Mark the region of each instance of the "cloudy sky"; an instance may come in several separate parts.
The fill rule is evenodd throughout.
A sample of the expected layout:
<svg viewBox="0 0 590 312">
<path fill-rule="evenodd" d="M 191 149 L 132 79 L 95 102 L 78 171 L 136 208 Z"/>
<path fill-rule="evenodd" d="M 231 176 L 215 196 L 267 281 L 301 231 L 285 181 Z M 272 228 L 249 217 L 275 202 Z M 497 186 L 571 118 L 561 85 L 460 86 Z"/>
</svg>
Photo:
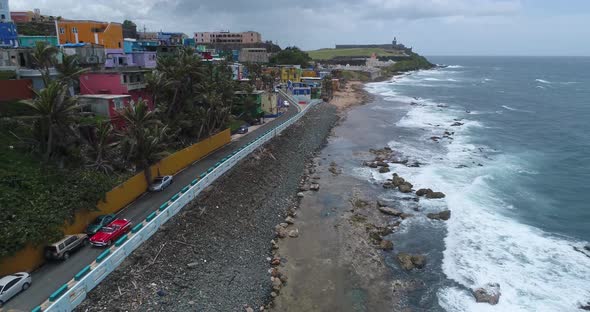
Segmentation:
<svg viewBox="0 0 590 312">
<path fill-rule="evenodd" d="M 590 0 L 313 0 L 73 0 L 10 0 L 11 10 L 29 10 L 39 7 L 43 14 L 61 16 L 71 19 L 90 19 L 121 22 L 125 19 L 133 20 L 140 28 L 150 30 L 179 31 L 192 35 L 196 31 L 230 30 L 234 31 L 253 30 L 261 32 L 264 40 L 272 40 L 282 46 L 295 45 L 307 50 L 333 46 L 337 43 L 388 43 L 397 35 L 398 40 L 426 55 L 590 55 Z"/>
</svg>

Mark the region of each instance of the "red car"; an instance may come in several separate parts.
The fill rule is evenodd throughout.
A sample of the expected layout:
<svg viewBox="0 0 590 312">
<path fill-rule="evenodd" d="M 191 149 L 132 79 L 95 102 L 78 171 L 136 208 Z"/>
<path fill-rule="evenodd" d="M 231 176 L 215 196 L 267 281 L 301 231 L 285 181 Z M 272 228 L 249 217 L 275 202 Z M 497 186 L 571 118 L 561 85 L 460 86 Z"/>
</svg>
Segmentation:
<svg viewBox="0 0 590 312">
<path fill-rule="evenodd" d="M 110 223 L 106 226 L 102 228 L 95 234 L 90 238 L 90 243 L 95 246 L 101 247 L 105 246 L 109 246 L 116 240 L 124 234 L 130 231 L 131 227 L 131 222 L 125 219 L 116 219 Z"/>
</svg>

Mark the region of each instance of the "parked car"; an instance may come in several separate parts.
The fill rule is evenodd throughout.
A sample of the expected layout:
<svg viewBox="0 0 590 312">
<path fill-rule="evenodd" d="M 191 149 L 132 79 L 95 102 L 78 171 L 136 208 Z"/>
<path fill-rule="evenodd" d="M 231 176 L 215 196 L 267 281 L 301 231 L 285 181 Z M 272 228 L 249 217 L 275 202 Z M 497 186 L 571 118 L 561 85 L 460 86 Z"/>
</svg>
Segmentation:
<svg viewBox="0 0 590 312">
<path fill-rule="evenodd" d="M 94 235 L 90 239 L 90 243 L 94 246 L 100 247 L 109 246 L 116 240 L 124 234 L 130 231 L 131 227 L 131 221 L 124 219 L 116 219 L 106 226 L 102 228 Z"/>
<path fill-rule="evenodd" d="M 240 126 L 236 132 L 236 133 L 241 134 L 249 133 L 248 132 L 248 127 L 247 125 L 243 125 L 241 126 Z"/>
<path fill-rule="evenodd" d="M 88 234 L 75 234 L 73 235 L 67 235 L 61 240 L 45 247 L 45 257 L 48 259 L 52 259 L 67 260 L 73 252 L 82 247 L 85 246 L 88 240 Z"/>
<path fill-rule="evenodd" d="M 156 191 L 162 191 L 167 187 L 173 183 L 173 176 L 159 176 L 154 179 L 152 184 L 150 185 L 149 190 L 153 192 Z"/>
<path fill-rule="evenodd" d="M 97 233 L 102 227 L 107 225 L 115 219 L 115 215 L 111 214 L 107 214 L 109 215 L 102 215 L 97 217 L 94 221 L 94 222 L 87 226 L 85 233 L 91 236 Z"/>
<path fill-rule="evenodd" d="M 15 274 L 8 275 L 0 279 L 0 307 L 10 299 L 15 296 L 20 292 L 28 289 L 32 282 L 30 274 L 24 272 L 14 273 Z"/>
<path fill-rule="evenodd" d="M 290 105 L 290 104 L 286 99 L 283 103 L 283 104 L 285 107 L 289 107 Z"/>
</svg>

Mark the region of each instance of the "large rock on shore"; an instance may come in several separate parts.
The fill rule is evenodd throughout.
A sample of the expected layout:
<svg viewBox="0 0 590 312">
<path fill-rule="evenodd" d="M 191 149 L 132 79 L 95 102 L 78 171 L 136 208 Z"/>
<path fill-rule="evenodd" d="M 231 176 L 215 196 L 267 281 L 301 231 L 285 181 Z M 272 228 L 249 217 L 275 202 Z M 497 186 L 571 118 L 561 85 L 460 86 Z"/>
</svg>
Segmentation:
<svg viewBox="0 0 590 312">
<path fill-rule="evenodd" d="M 429 219 L 445 221 L 449 220 L 451 216 L 451 211 L 449 210 L 445 210 L 438 213 L 428 213 L 427 216 Z"/>
<path fill-rule="evenodd" d="M 501 295 L 500 290 L 500 285 L 496 283 L 490 283 L 474 290 L 473 293 L 477 303 L 488 303 L 492 305 L 496 305 L 499 301 Z"/>
<path fill-rule="evenodd" d="M 401 216 L 402 214 L 402 212 L 401 211 L 394 208 L 384 207 L 378 207 L 379 211 L 385 214 L 395 216 Z"/>
<path fill-rule="evenodd" d="M 446 195 L 444 193 L 440 192 L 432 192 L 425 195 L 425 197 L 429 199 L 440 199 L 445 197 Z"/>
<path fill-rule="evenodd" d="M 398 186 L 399 191 L 403 193 L 411 193 L 413 185 L 412 184 L 408 182 L 404 182 L 404 183 Z"/>
<path fill-rule="evenodd" d="M 396 187 L 398 187 L 406 182 L 404 178 L 400 177 L 395 173 L 394 172 L 393 177 L 391 183 L 392 184 Z"/>
<path fill-rule="evenodd" d="M 417 196 L 423 196 L 430 193 L 432 193 L 434 192 L 430 189 L 425 189 L 423 188 L 416 191 L 416 193 Z"/>
<path fill-rule="evenodd" d="M 590 301 L 585 305 L 581 305 L 579 308 L 582 310 L 590 311 Z"/>
<path fill-rule="evenodd" d="M 385 239 L 380 242 L 379 248 L 383 250 L 393 250 L 394 246 L 393 242 L 389 240 L 385 240 Z"/>
<path fill-rule="evenodd" d="M 382 167 L 379 169 L 379 173 L 386 173 L 390 172 L 390 169 L 387 167 Z"/>
<path fill-rule="evenodd" d="M 426 262 L 425 256 L 421 255 L 413 255 L 406 253 L 401 253 L 397 254 L 397 259 L 403 269 L 407 270 L 411 270 L 415 268 L 416 268 L 420 269 L 424 267 Z"/>
</svg>

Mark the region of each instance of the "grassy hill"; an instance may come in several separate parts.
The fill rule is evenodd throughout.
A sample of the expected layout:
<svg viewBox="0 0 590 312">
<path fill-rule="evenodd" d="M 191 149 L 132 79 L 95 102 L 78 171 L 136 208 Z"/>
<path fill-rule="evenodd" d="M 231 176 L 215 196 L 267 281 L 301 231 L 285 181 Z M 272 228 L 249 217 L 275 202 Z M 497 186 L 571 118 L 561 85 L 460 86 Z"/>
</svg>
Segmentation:
<svg viewBox="0 0 590 312">
<path fill-rule="evenodd" d="M 379 48 L 360 48 L 340 49 L 327 48 L 311 51 L 306 51 L 313 60 L 327 60 L 331 59 L 335 57 L 350 57 L 357 56 L 370 57 L 374 52 L 379 56 L 400 56 L 404 54 L 400 51 L 395 51 L 387 50 Z"/>
</svg>

